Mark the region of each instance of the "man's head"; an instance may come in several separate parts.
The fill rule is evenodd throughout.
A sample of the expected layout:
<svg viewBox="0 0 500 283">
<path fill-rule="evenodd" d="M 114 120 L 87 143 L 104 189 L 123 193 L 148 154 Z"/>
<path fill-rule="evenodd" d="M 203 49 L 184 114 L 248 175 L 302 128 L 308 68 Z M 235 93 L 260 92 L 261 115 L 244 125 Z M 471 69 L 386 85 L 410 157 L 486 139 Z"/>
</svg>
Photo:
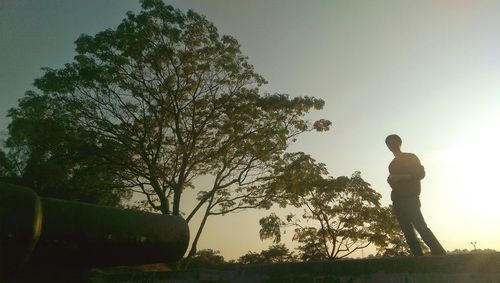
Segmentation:
<svg viewBox="0 0 500 283">
<path fill-rule="evenodd" d="M 390 134 L 392 135 L 387 136 L 385 140 L 385 142 L 387 146 L 389 149 L 390 150 L 394 152 L 395 151 L 400 151 L 400 148 L 402 144 L 402 140 L 399 136 L 395 134 Z"/>
</svg>

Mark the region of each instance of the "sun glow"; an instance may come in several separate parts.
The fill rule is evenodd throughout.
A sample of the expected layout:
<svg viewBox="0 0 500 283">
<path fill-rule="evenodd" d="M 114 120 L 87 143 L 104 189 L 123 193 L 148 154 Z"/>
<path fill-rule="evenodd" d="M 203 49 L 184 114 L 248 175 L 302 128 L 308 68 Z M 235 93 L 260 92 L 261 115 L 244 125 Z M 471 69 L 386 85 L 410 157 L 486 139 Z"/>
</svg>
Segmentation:
<svg viewBox="0 0 500 283">
<path fill-rule="evenodd" d="M 500 233 L 500 199 L 500 164 L 500 117 L 496 117 L 483 124 L 453 145 L 445 151 L 443 156 L 448 172 L 449 192 L 448 190 L 450 204 L 458 210 L 455 221 L 463 221 L 464 227 L 469 229 Z"/>
</svg>

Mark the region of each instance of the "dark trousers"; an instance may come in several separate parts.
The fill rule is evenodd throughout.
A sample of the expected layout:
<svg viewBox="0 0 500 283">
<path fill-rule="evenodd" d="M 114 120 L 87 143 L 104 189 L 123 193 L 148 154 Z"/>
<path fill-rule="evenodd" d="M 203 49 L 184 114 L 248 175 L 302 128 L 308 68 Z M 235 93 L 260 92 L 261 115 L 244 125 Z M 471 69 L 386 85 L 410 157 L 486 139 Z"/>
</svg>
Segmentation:
<svg viewBox="0 0 500 283">
<path fill-rule="evenodd" d="M 420 235 L 425 244 L 429 247 L 433 255 L 444 255 L 446 252 L 427 225 L 420 210 L 420 201 L 418 197 L 413 198 L 408 198 L 397 200 L 393 200 L 393 205 L 394 213 L 397 219 L 411 251 L 414 256 L 422 256 L 423 254 L 422 250 L 415 233 L 414 228 Z"/>
</svg>

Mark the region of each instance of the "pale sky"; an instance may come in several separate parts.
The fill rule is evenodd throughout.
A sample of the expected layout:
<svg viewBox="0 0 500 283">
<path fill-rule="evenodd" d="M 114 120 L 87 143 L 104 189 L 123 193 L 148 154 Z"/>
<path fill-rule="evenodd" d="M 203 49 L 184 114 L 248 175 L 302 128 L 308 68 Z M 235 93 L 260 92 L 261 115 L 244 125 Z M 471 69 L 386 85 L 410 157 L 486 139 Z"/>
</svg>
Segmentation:
<svg viewBox="0 0 500 283">
<path fill-rule="evenodd" d="M 384 204 L 390 204 L 390 189 L 386 182 L 388 164 L 393 157 L 383 144 L 386 134 L 397 133 L 403 137 L 403 150 L 417 153 L 428 173 L 422 184 L 422 211 L 430 227 L 447 250 L 472 248 L 471 241 L 477 242 L 477 247 L 500 250 L 500 185 L 495 179 L 499 168 L 500 152 L 500 15 L 500 1 L 338 1 L 244 0 L 193 1 L 166 1 L 181 10 L 192 9 L 204 15 L 217 26 L 221 34 L 229 34 L 236 37 L 255 69 L 269 81 L 265 91 L 288 93 L 293 96 L 307 95 L 325 99 L 325 109 L 311 115 L 311 119 L 324 118 L 333 121 L 333 128 L 326 133 L 304 135 L 289 149 L 305 151 L 326 165 L 332 176 L 350 175 L 357 170 L 382 195 Z M 129 0 L 82 1 L 74 0 L 0 0 L 0 131 L 4 132 L 9 121 L 5 117 L 8 109 L 15 106 L 26 90 L 31 89 L 33 80 L 42 74 L 40 67 L 60 67 L 74 56 L 74 41 L 82 33 L 91 34 L 117 26 L 128 10 L 139 12 L 139 2 Z M 248 211 L 233 215 L 209 219 L 199 247 L 220 250 L 226 259 L 235 259 L 250 250 L 258 252 L 272 243 L 259 241 L 258 220 L 270 211 Z"/>
</svg>

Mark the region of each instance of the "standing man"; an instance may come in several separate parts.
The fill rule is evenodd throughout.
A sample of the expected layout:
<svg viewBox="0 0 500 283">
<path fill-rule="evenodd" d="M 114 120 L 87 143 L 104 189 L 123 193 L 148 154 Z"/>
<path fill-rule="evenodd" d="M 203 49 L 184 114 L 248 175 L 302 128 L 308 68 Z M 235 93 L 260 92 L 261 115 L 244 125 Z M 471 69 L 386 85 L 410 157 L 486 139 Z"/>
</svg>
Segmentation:
<svg viewBox="0 0 500 283">
<path fill-rule="evenodd" d="M 445 255 L 446 252 L 432 232 L 427 226 L 420 210 L 420 201 L 419 197 L 421 189 L 420 180 L 425 177 L 425 171 L 418 158 L 415 154 L 402 152 L 401 150 L 402 140 L 398 135 L 388 135 L 385 142 L 390 151 L 394 154 L 394 158 L 389 166 L 389 176 L 387 180 L 392 189 L 391 196 L 394 212 L 411 251 L 414 256 L 422 256 L 423 252 L 415 234 L 414 228 L 417 230 L 425 244 L 429 247 L 433 255 Z"/>
</svg>

